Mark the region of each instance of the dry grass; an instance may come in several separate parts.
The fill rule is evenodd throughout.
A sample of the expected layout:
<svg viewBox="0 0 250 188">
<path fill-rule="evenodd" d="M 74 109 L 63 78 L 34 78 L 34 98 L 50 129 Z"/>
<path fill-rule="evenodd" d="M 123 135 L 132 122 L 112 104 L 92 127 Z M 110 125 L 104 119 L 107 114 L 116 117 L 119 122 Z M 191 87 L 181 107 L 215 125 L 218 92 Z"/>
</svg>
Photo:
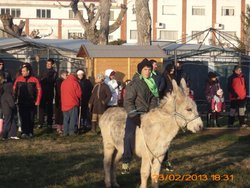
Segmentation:
<svg viewBox="0 0 250 188">
<path fill-rule="evenodd" d="M 88 134 L 69 137 L 61 137 L 54 134 L 47 134 L 37 131 L 35 138 L 28 140 L 16 140 L 0 141 L 0 187 L 6 188 L 27 187 L 47 187 L 51 188 L 74 187 L 95 188 L 104 187 L 103 176 L 102 155 L 102 140 L 100 136 Z M 160 187 L 184 187 L 188 188 L 199 187 L 216 187 L 220 188 L 235 187 L 250 187 L 250 129 L 238 131 L 221 131 L 212 130 L 199 134 L 180 133 L 173 142 L 170 151 L 170 157 L 174 166 L 175 171 L 171 173 L 161 172 L 165 174 L 181 175 L 190 174 L 201 174 L 209 176 L 207 181 L 193 181 L 189 182 L 183 181 L 162 181 Z M 139 187 L 140 180 L 139 171 L 140 160 L 136 157 L 133 161 L 131 174 L 126 176 L 118 175 L 118 181 L 122 187 Z M 233 181 L 212 181 L 211 174 L 231 174 L 235 177 Z"/>
</svg>

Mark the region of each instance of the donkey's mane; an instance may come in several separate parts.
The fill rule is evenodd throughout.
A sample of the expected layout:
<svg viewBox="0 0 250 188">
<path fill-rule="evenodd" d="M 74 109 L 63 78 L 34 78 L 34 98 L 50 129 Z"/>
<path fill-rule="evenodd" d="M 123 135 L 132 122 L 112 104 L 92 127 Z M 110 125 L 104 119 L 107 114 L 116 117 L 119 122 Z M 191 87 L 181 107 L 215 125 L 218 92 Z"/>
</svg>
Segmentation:
<svg viewBox="0 0 250 188">
<path fill-rule="evenodd" d="M 184 93 L 182 88 L 178 87 L 178 92 L 179 93 L 175 94 L 174 95 L 176 96 L 173 96 L 173 94 L 174 93 L 167 93 L 166 97 L 165 95 L 164 98 L 160 100 L 160 104 L 159 104 L 158 108 L 163 108 L 167 102 L 170 102 L 168 101 L 173 99 L 173 97 L 176 97 L 177 97 L 177 94 L 179 95 L 182 95 L 179 97 L 183 98 L 186 97 L 185 93 Z"/>
</svg>

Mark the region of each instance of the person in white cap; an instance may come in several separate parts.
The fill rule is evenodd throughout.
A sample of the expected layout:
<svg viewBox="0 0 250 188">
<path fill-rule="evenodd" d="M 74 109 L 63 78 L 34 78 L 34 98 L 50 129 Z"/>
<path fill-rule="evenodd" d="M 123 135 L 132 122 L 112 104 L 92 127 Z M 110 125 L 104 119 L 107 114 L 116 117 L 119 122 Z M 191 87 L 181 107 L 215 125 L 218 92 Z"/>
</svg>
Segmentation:
<svg viewBox="0 0 250 188">
<path fill-rule="evenodd" d="M 84 70 L 83 69 L 79 69 L 76 71 L 77 77 L 78 78 L 81 88 L 82 92 L 81 103 L 81 108 L 80 115 L 81 119 L 80 123 L 81 122 L 80 126 L 83 126 L 84 131 L 85 131 L 90 128 L 88 127 L 91 123 L 91 122 L 90 118 L 91 120 L 90 113 L 88 108 L 88 104 L 92 93 L 93 86 L 89 79 L 86 78 L 86 74 Z"/>
<path fill-rule="evenodd" d="M 119 87 L 117 80 L 116 81 L 115 76 L 116 72 L 112 69 L 107 69 L 105 72 L 105 78 L 104 82 L 108 85 L 112 94 L 112 96 L 108 104 L 109 107 L 116 106 L 118 105 Z"/>
</svg>

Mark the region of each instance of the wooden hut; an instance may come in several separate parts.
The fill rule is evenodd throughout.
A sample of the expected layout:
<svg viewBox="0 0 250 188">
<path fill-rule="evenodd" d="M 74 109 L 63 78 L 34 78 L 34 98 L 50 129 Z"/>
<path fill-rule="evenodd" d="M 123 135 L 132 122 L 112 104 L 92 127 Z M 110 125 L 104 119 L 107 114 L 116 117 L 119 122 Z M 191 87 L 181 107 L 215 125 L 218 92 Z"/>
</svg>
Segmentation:
<svg viewBox="0 0 250 188">
<path fill-rule="evenodd" d="M 115 45 L 101 45 L 85 44 L 80 47 L 77 57 L 82 57 L 85 59 L 87 76 L 93 81 L 93 77 L 94 79 L 97 73 L 104 73 L 106 69 L 112 69 L 116 71 L 116 80 L 123 82 L 128 79 L 132 79 L 133 76 L 137 70 L 137 64 L 141 62 L 143 58 L 153 59 L 158 62 L 159 71 L 161 71 L 162 64 L 163 62 L 163 58 L 167 56 L 164 51 L 158 46 L 147 46 Z"/>
</svg>

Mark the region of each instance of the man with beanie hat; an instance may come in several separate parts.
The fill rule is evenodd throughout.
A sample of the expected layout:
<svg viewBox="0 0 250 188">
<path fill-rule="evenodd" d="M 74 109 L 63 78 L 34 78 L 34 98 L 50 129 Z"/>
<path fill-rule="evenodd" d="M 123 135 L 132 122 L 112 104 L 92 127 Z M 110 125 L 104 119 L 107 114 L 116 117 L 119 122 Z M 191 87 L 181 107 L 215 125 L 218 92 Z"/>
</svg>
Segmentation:
<svg viewBox="0 0 250 188">
<path fill-rule="evenodd" d="M 159 96 L 157 87 L 154 80 L 151 76 L 152 64 L 149 60 L 145 58 L 137 65 L 137 73 L 133 77 L 132 81 L 126 86 L 126 91 L 124 101 L 124 107 L 127 113 L 124 142 L 124 152 L 122 157 L 123 161 L 122 168 L 122 174 L 129 174 L 129 162 L 131 161 L 134 148 L 136 127 L 140 125 L 140 115 L 147 112 L 153 108 L 157 107 L 158 103 L 158 98 Z"/>
<path fill-rule="evenodd" d="M 230 103 L 230 111 L 229 118 L 228 122 L 230 127 L 232 127 L 234 122 L 236 112 L 238 112 L 240 126 L 242 127 L 246 127 L 247 126 L 245 123 L 245 114 L 246 98 L 247 94 L 246 93 L 247 89 L 246 88 L 246 81 L 244 76 L 242 73 L 241 67 L 238 65 L 236 65 L 233 70 L 233 74 L 228 78 L 228 87 Z"/>
</svg>

